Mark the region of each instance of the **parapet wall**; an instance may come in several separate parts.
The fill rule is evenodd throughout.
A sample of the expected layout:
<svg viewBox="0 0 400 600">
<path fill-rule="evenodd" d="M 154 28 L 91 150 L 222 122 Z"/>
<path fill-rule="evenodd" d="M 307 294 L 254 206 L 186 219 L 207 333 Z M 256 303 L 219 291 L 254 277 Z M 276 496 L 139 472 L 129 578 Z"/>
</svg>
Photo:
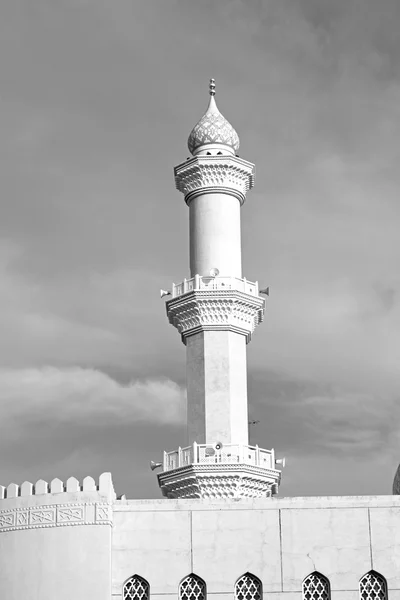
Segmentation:
<svg viewBox="0 0 400 600">
<path fill-rule="evenodd" d="M 91 477 L 85 477 L 81 484 L 76 478 L 71 477 L 65 482 L 56 478 L 49 483 L 43 480 L 39 480 L 34 484 L 26 481 L 20 485 L 12 483 L 5 487 L 0 485 L 0 533 L 5 531 L 43 527 L 52 527 L 72 525 L 88 525 L 93 524 L 112 525 L 112 503 L 116 497 L 110 473 L 103 473 L 97 482 Z"/>
<path fill-rule="evenodd" d="M 91 476 L 85 477 L 81 484 L 76 478 L 70 477 L 65 483 L 57 478 L 53 479 L 50 483 L 40 479 L 34 484 L 26 481 L 21 485 L 11 483 L 6 487 L 0 485 L 0 500 L 25 496 L 40 495 L 51 493 L 75 493 L 80 491 L 87 492 L 99 491 L 102 494 L 115 496 L 115 494 L 110 473 L 103 473 L 99 478 L 98 484 Z"/>
</svg>

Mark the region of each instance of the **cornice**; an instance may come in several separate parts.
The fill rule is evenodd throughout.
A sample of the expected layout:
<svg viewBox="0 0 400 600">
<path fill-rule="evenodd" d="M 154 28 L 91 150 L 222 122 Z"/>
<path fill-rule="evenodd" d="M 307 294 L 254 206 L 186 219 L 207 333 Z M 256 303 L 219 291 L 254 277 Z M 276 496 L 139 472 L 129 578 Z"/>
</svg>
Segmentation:
<svg viewBox="0 0 400 600">
<path fill-rule="evenodd" d="M 174 170 L 176 187 L 180 191 L 184 194 L 186 203 L 189 205 L 194 198 L 200 195 L 214 193 L 221 193 L 230 195 L 236 197 L 242 205 L 244 203 L 247 191 L 254 186 L 255 174 L 255 166 L 251 163 L 235 156 L 196 156 L 177 166 Z"/>
<path fill-rule="evenodd" d="M 200 290 L 192 291 L 169 300 L 166 304 L 166 309 L 169 321 L 181 334 L 184 344 L 187 337 L 200 331 L 215 330 L 231 331 L 245 336 L 248 343 L 251 339 L 252 333 L 258 324 L 262 322 L 264 317 L 265 301 L 261 297 L 234 290 Z"/>
<path fill-rule="evenodd" d="M 169 498 L 239 498 L 264 497 L 271 495 L 273 486 L 276 491 L 281 479 L 281 472 L 277 470 L 264 468 L 246 464 L 228 465 L 224 464 L 206 465 L 193 464 L 170 471 L 158 474 L 159 485 L 164 495 Z"/>
</svg>

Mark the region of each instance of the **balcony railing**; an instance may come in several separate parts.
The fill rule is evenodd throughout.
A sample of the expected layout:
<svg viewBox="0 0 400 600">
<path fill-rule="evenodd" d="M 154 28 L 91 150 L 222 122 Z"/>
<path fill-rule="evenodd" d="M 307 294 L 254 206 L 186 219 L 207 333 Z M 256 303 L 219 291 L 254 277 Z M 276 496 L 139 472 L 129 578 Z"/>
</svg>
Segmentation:
<svg viewBox="0 0 400 600">
<path fill-rule="evenodd" d="M 235 290 L 256 296 L 258 296 L 258 282 L 251 282 L 244 278 L 214 276 L 204 276 L 196 275 L 194 278 L 186 279 L 182 282 L 177 284 L 173 284 L 172 289 L 172 297 L 174 298 L 186 293 L 199 290 L 205 291 L 208 290 Z"/>
<path fill-rule="evenodd" d="M 253 446 L 238 444 L 228 444 L 224 445 L 219 449 L 212 445 L 194 443 L 193 445 L 170 452 L 164 452 L 163 463 L 163 472 L 168 471 L 193 464 L 233 464 L 246 464 L 271 469 L 276 469 L 275 460 L 275 454 L 274 450 L 268 450 Z"/>
</svg>

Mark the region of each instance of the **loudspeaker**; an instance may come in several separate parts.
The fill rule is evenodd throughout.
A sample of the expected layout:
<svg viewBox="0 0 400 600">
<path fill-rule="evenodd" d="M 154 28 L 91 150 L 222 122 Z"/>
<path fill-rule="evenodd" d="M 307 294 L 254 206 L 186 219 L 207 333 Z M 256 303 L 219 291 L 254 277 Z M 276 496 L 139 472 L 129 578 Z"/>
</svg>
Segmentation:
<svg viewBox="0 0 400 600">
<path fill-rule="evenodd" d="M 215 455 L 215 451 L 214 447 L 206 447 L 205 450 L 205 455 L 208 456 L 213 456 Z"/>
<path fill-rule="evenodd" d="M 153 461 L 150 461 L 150 467 L 152 471 L 163 466 L 163 464 L 162 463 L 158 463 Z"/>
</svg>

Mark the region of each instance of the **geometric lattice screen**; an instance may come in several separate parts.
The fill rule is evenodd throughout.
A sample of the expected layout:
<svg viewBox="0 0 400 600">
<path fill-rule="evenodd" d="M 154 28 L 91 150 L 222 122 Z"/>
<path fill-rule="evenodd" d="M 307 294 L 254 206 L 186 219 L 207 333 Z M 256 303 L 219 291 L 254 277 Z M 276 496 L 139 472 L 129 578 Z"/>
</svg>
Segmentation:
<svg viewBox="0 0 400 600">
<path fill-rule="evenodd" d="M 304 579 L 302 589 L 302 594 L 303 600 L 330 600 L 330 587 L 328 579 L 321 574 L 317 572 L 313 572 Z"/>
<path fill-rule="evenodd" d="M 149 600 L 149 583 L 144 579 L 138 575 L 134 575 L 129 579 L 125 582 L 123 589 L 123 600 Z"/>
<path fill-rule="evenodd" d="M 378 573 L 374 571 L 370 571 L 362 577 L 359 584 L 360 588 L 360 599 L 365 600 L 387 600 L 387 588 L 386 581 L 384 577 Z"/>
<path fill-rule="evenodd" d="M 238 579 L 235 585 L 235 600 L 262 600 L 262 585 L 260 580 L 256 577 L 249 573 L 247 573 Z"/>
<path fill-rule="evenodd" d="M 199 577 L 193 574 L 192 574 L 187 577 L 180 583 L 179 590 L 179 600 L 206 600 L 206 585 L 204 581 Z"/>
</svg>

